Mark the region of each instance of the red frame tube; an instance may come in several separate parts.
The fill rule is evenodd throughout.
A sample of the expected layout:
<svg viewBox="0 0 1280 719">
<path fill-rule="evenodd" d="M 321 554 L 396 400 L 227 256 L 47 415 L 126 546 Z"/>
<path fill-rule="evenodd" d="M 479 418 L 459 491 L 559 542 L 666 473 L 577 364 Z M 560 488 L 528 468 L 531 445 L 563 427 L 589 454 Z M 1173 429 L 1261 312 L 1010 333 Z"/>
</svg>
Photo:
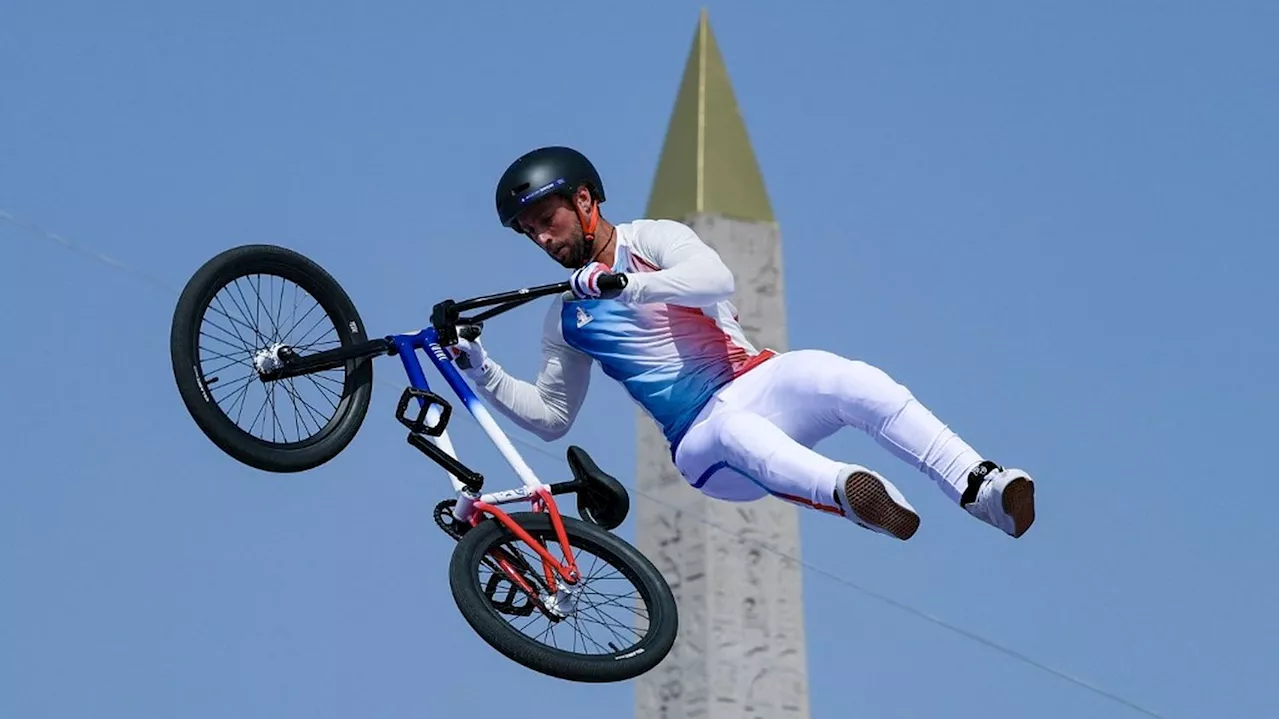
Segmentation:
<svg viewBox="0 0 1280 719">
<path fill-rule="evenodd" d="M 575 584 L 581 577 L 564 527 L 563 520 L 553 497 L 549 490 L 544 487 L 536 491 L 538 498 L 533 501 L 535 511 L 546 511 L 550 516 L 552 524 L 565 559 L 563 563 L 555 558 L 544 545 L 536 540 L 522 527 L 517 524 L 508 514 L 498 507 L 481 501 L 476 501 L 473 506 L 475 513 L 472 518 L 473 525 L 478 524 L 483 514 L 487 514 L 495 518 L 511 531 L 518 539 L 532 547 L 542 559 L 545 576 L 549 587 L 557 585 L 555 579 L 557 574 L 570 584 Z M 528 591 L 532 590 L 523 579 L 512 575 L 512 571 L 507 569 L 508 564 L 500 558 L 499 563 L 513 580 Z"/>
</svg>

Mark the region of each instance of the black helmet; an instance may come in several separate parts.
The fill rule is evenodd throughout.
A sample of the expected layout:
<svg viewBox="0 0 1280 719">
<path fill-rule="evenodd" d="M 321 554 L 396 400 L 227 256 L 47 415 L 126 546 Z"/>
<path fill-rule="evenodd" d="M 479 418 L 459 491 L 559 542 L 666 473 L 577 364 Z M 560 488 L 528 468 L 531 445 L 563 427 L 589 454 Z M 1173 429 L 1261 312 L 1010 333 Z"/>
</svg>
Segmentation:
<svg viewBox="0 0 1280 719">
<path fill-rule="evenodd" d="M 597 202 L 605 202 L 605 191 L 597 170 L 583 154 L 571 148 L 558 146 L 537 149 L 525 154 L 512 163 L 503 174 L 497 185 L 495 199 L 497 212 L 502 225 L 521 233 L 515 225 L 515 218 L 533 202 L 549 194 L 558 193 L 571 197 L 581 185 L 586 185 Z"/>
</svg>

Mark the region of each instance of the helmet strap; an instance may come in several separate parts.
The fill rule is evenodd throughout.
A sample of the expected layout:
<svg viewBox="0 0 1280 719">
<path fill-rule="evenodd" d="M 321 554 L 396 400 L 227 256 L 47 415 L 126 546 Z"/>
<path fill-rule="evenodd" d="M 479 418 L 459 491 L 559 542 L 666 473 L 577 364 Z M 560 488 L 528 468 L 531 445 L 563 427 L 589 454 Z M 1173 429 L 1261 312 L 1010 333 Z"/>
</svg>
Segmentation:
<svg viewBox="0 0 1280 719">
<path fill-rule="evenodd" d="M 593 200 L 590 215 L 583 213 L 580 207 L 575 205 L 575 209 L 586 240 L 589 244 L 593 244 L 595 240 L 595 234 L 599 219 L 598 203 Z"/>
</svg>

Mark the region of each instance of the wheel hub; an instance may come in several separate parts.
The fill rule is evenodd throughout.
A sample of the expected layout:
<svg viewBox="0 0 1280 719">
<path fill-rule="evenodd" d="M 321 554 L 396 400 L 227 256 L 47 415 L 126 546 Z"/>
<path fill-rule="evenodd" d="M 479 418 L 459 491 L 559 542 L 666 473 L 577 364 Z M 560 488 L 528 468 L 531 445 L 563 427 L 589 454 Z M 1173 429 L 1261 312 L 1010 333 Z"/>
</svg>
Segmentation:
<svg viewBox="0 0 1280 719">
<path fill-rule="evenodd" d="M 288 353 L 283 343 L 277 342 L 267 348 L 258 351 L 253 360 L 254 367 L 259 376 L 267 376 L 283 367 L 284 361 L 282 354 Z"/>
<path fill-rule="evenodd" d="M 544 602 L 550 612 L 562 618 L 567 618 L 575 613 L 581 590 L 580 586 L 569 590 L 561 585 L 555 595 L 546 597 Z"/>
</svg>

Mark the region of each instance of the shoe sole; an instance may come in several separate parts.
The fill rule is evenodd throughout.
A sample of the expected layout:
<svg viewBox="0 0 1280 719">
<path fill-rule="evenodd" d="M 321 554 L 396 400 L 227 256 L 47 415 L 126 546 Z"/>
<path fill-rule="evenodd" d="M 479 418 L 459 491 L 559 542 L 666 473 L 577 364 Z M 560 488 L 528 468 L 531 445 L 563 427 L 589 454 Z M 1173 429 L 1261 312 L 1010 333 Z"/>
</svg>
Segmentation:
<svg viewBox="0 0 1280 719">
<path fill-rule="evenodd" d="M 1004 489 L 1002 495 L 1002 506 L 1005 513 L 1013 519 L 1014 524 L 1012 536 L 1017 538 L 1023 535 L 1031 526 L 1035 519 L 1034 492 L 1034 484 L 1027 478 L 1017 478 L 1010 482 Z"/>
<path fill-rule="evenodd" d="M 863 522 L 885 530 L 898 539 L 907 540 L 915 534 L 920 525 L 920 518 L 916 513 L 897 504 L 890 495 L 880 480 L 871 474 L 856 470 L 845 480 L 844 489 L 847 503 L 853 513 Z"/>
</svg>

